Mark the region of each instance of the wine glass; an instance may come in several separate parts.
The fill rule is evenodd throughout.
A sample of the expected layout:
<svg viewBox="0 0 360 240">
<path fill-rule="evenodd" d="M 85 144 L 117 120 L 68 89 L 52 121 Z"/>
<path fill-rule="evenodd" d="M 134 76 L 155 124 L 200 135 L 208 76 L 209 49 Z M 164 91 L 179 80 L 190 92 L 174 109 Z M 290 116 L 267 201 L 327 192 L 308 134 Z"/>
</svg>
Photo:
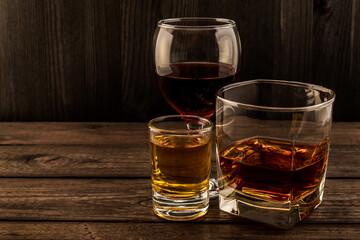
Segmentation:
<svg viewBox="0 0 360 240">
<path fill-rule="evenodd" d="M 177 18 L 167 19 L 159 21 L 154 38 L 154 51 L 155 71 L 160 89 L 164 97 L 169 104 L 182 115 L 196 115 L 210 119 L 214 115 L 215 109 L 215 93 L 222 87 L 236 81 L 236 77 L 238 72 L 241 49 L 240 38 L 234 21 L 228 19 L 191 17 L 193 18 Z M 210 179 L 210 196 L 217 196 L 216 183 L 214 179 Z"/>
</svg>

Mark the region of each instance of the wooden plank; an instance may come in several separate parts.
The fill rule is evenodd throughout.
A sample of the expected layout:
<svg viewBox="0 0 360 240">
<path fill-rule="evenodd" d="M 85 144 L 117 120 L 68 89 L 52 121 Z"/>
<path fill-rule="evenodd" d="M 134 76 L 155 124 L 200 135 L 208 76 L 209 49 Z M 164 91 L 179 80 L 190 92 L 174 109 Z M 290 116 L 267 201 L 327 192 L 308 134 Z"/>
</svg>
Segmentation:
<svg viewBox="0 0 360 240">
<path fill-rule="evenodd" d="M 240 81 L 259 78 L 273 78 L 274 52 L 273 46 L 277 43 L 273 40 L 274 38 L 273 23 L 276 18 L 275 11 L 277 7 L 273 1 L 261 0 L 256 1 L 256 3 L 252 1 L 236 0 L 229 0 L 225 1 L 217 0 L 198 0 L 197 7 L 198 16 L 209 17 L 219 17 L 231 19 L 236 22 L 241 41 L 242 49 L 242 55 L 239 63 L 240 65 L 240 71 L 238 77 Z"/>
<path fill-rule="evenodd" d="M 214 0 L 178 0 L 174 1 L 154 0 L 144 2 L 140 0 L 112 0 L 102 1 L 88 0 L 70 1 L 60 0 L 40 2 L 33 0 L 26 1 L 2 0 L 0 6 L 0 120 L 43 121 L 57 120 L 82 121 L 145 121 L 155 116 L 174 112 L 162 97 L 153 74 L 152 57 L 152 43 L 157 21 L 163 18 L 190 16 L 207 16 L 231 18 L 237 22 L 243 45 L 243 58 L 240 76 L 241 80 L 256 78 L 288 78 L 306 81 L 311 74 L 311 81 L 334 89 L 339 94 L 335 108 L 335 120 L 355 121 L 360 119 L 360 112 L 352 110 L 358 108 L 358 100 L 359 76 L 359 52 L 357 44 L 359 37 L 358 0 L 335 1 L 335 0 L 278 1 Z"/>
<path fill-rule="evenodd" d="M 276 7 L 273 1 L 260 0 L 256 3 L 253 1 L 235 1 L 228 5 L 227 11 L 219 13 L 226 17 L 233 18 L 237 23 L 242 45 L 242 61 L 240 67 L 240 72 L 239 77 L 241 82 L 242 81 L 253 79 L 266 78 L 273 79 L 274 55 L 277 52 L 274 52 L 275 38 L 273 27 L 275 16 Z M 222 0 L 216 9 L 222 9 Z"/>
<path fill-rule="evenodd" d="M 336 103 L 334 107 L 334 118 L 343 121 L 350 121 L 359 117 L 360 115 L 358 111 L 353 111 L 359 98 L 357 90 L 360 86 L 359 76 L 356 77 L 358 81 L 350 80 L 350 59 L 352 50 L 351 41 L 352 14 L 353 0 L 335 1 L 337 0 L 327 0 L 323 1 L 317 0 L 314 3 L 313 23 L 312 54 L 312 82 L 335 90 L 337 96 Z M 356 100 L 347 100 L 347 96 L 351 96 L 352 99 L 357 96 Z M 352 86 L 348 89 L 342 86 Z"/>
<path fill-rule="evenodd" d="M 0 176 L 3 177 L 145 177 L 150 178 L 150 161 L 148 148 L 147 144 L 141 145 L 120 144 L 113 146 L 20 146 L 4 146 L 0 147 Z"/>
<path fill-rule="evenodd" d="M 274 23 L 274 57 L 273 78 L 306 82 L 311 82 L 311 68 L 312 28 L 313 0 L 298 1 L 298 0 L 281 0 L 275 1 L 276 7 L 276 17 Z"/>
<path fill-rule="evenodd" d="M 121 143 L 142 144 L 147 143 L 148 134 L 147 127 L 147 123 L 143 122 L 124 122 L 120 123 L 90 122 L 0 122 L 0 145 L 113 145 Z M 334 122 L 331 134 L 331 145 L 360 145 L 360 122 Z"/>
<path fill-rule="evenodd" d="M 50 122 L 46 123 L 40 122 L 0 122 L 1 135 L 0 140 L 1 145 L 70 145 L 74 146 L 79 145 L 115 145 L 120 143 L 141 144 L 147 143 L 148 139 L 147 123 L 89 123 L 80 123 Z"/>
<path fill-rule="evenodd" d="M 357 239 L 360 233 L 360 224 L 339 224 L 335 225 L 321 224 L 314 225 L 304 224 L 298 224 L 294 229 L 286 230 L 277 229 L 257 224 L 212 224 L 196 223 L 192 222 L 172 224 L 166 223 L 139 223 L 135 222 L 129 223 L 105 222 L 0 222 L 0 239 L 31 239 L 35 240 L 50 239 L 97 239 L 101 240 L 120 239 L 194 239 L 233 239 L 240 236 L 247 239 L 277 239 L 282 238 L 295 240 L 310 239 Z"/>
<path fill-rule="evenodd" d="M 120 16 L 119 20 L 121 24 L 120 33 L 121 58 L 119 66 L 121 70 L 121 89 L 122 95 L 121 102 L 116 103 L 122 105 L 119 120 L 126 121 L 136 120 L 147 121 L 156 116 L 168 113 L 176 113 L 164 99 L 161 93 L 156 80 L 152 54 L 154 32 L 160 19 L 165 18 L 183 16 L 192 16 L 194 9 L 193 2 L 181 0 L 177 1 L 170 1 L 154 0 L 148 1 L 134 0 L 128 0 L 124 1 L 120 1 Z M 110 107 L 114 103 L 109 103 Z"/>
<path fill-rule="evenodd" d="M 150 179 L 38 179 L 2 178 L 0 188 L 0 220 L 40 220 L 45 221 L 49 220 L 64 221 L 132 221 L 155 222 L 165 222 L 165 220 L 158 218 L 152 211 L 151 188 Z M 360 223 L 360 193 L 359 188 L 360 180 L 327 179 L 324 200 L 321 206 L 302 222 L 306 223 Z M 217 200 L 212 200 L 208 214 L 195 222 L 212 222 L 247 223 L 251 221 L 219 211 Z"/>
<path fill-rule="evenodd" d="M 141 144 L 129 144 L 125 143 L 111 146 L 106 146 L 102 145 L 98 146 L 54 146 L 50 145 L 20 146 L 0 146 L 0 176 L 3 177 L 103 177 L 135 177 L 150 178 L 150 164 L 148 147 L 147 143 Z M 360 153 L 359 145 L 353 146 L 344 145 L 342 146 L 335 145 L 331 147 L 329 159 L 327 178 L 360 178 L 360 165 L 358 157 Z M 214 174 L 216 171 L 216 161 L 215 148 L 213 148 L 212 163 L 212 167 Z"/>
<path fill-rule="evenodd" d="M 11 123 L 1 122 L 0 127 L 1 131 L 0 142 L 0 177 L 150 177 L 149 167 L 148 136 L 146 123 L 38 123 L 34 122 L 28 123 Z M 360 178 L 360 164 L 358 160 L 360 153 L 360 123 L 334 123 L 328 170 L 328 178 Z M 213 146 L 212 165 L 215 173 L 215 146 Z"/>
<path fill-rule="evenodd" d="M 360 149 L 358 145 L 347 146 L 345 145 L 332 145 L 330 151 L 328 164 L 328 168 L 327 177 L 330 178 L 360 178 L 360 166 L 359 159 Z"/>
<path fill-rule="evenodd" d="M 360 124 L 356 122 L 334 122 L 332 127 L 331 136 L 331 144 L 336 145 L 360 145 Z"/>
<path fill-rule="evenodd" d="M 356 99 L 355 101 L 351 101 L 351 107 L 347 109 L 360 109 L 360 100 L 359 102 L 360 96 L 359 92 L 355 89 L 359 87 L 360 73 L 360 43 L 359 45 L 360 39 L 360 4 L 359 0 L 352 0 L 352 15 L 351 34 L 350 45 L 351 43 L 350 62 L 350 79 L 348 85 L 353 87 L 347 90 L 347 96 L 351 96 L 351 99 Z M 346 113 L 347 114 L 351 114 L 351 116 L 347 116 L 348 120 L 354 118 L 354 115 L 359 116 L 359 114 L 356 110 L 356 112 Z"/>
<path fill-rule="evenodd" d="M 0 13 L 0 66 L 2 70 L 0 74 L 0 120 L 42 121 L 47 120 L 98 121 L 133 120 L 134 118 L 148 120 L 155 112 L 159 114 L 171 109 L 163 99 L 153 76 L 151 63 L 152 37 L 160 11 L 161 1 L 119 1 L 115 0 L 99 1 L 88 0 L 70 1 L 59 0 L 47 2 L 39 2 L 35 0 L 23 1 L 3 0 L 1 4 Z M 181 9 L 181 5 L 173 7 Z"/>
</svg>

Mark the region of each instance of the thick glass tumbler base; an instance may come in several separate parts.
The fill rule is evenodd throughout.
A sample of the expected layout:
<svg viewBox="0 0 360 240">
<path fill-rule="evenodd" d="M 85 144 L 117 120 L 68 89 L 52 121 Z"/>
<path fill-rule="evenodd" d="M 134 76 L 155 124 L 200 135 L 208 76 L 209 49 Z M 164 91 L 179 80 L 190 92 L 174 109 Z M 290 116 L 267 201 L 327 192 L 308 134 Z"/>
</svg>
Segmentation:
<svg viewBox="0 0 360 240">
<path fill-rule="evenodd" d="M 268 201 L 251 196 L 234 190 L 231 195 L 226 196 L 226 190 L 228 193 L 230 187 L 226 187 L 219 192 L 219 206 L 221 210 L 229 213 L 278 227 L 283 228 L 290 228 L 303 219 L 314 209 L 319 206 L 322 201 L 323 195 L 323 185 L 312 193 L 294 203 L 286 202 L 285 203 Z"/>
<path fill-rule="evenodd" d="M 185 198 L 177 197 L 175 198 L 167 196 L 162 195 L 158 193 L 153 190 L 153 209 L 156 215 L 163 218 L 168 220 L 179 221 L 187 221 L 195 219 L 200 217 L 206 214 L 208 210 L 209 202 L 209 194 L 207 190 L 202 193 L 192 197 L 183 197 Z"/>
</svg>

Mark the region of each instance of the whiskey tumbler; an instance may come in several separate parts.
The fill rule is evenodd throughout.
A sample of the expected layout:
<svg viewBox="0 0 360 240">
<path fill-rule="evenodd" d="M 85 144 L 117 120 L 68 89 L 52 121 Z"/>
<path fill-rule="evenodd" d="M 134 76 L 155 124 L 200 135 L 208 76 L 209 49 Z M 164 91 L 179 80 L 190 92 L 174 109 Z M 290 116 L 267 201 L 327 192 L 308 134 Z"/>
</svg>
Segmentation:
<svg viewBox="0 0 360 240">
<path fill-rule="evenodd" d="M 291 81 L 269 80 L 261 79 L 236 83 L 225 86 L 217 92 L 216 113 L 216 129 L 217 163 L 219 190 L 219 207 L 223 211 L 279 227 L 290 228 L 305 217 L 314 209 L 319 206 L 323 198 L 325 180 L 329 151 L 329 143 L 332 118 L 332 110 L 335 94 L 332 90 L 316 85 Z"/>
</svg>

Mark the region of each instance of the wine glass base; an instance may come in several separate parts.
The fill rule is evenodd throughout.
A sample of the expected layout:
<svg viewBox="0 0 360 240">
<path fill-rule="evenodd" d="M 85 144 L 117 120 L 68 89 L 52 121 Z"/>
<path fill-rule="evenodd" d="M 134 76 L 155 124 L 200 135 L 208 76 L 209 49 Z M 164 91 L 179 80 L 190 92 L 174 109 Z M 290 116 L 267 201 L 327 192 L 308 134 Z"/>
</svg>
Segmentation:
<svg viewBox="0 0 360 240">
<path fill-rule="evenodd" d="M 218 186 L 217 182 L 215 178 L 210 178 L 209 183 L 209 198 L 212 199 L 218 198 L 219 195 L 218 190 Z"/>
</svg>

